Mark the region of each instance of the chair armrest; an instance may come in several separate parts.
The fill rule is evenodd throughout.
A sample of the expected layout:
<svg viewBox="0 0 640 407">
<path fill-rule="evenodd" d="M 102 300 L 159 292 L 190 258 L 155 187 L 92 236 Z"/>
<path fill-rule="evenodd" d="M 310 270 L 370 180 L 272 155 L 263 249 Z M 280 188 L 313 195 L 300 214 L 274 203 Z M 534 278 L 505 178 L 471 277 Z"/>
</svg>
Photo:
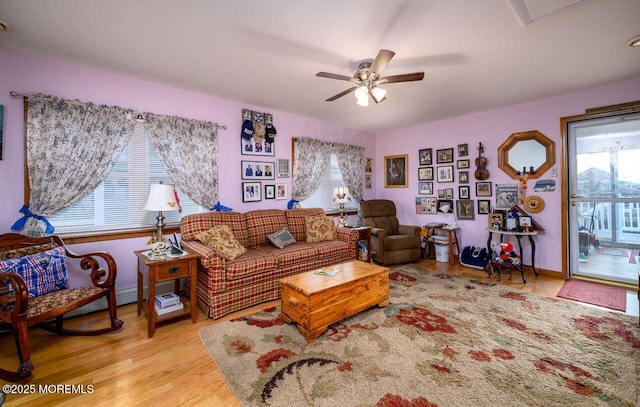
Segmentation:
<svg viewBox="0 0 640 407">
<path fill-rule="evenodd" d="M 380 228 L 375 228 L 374 226 L 371 231 L 372 236 L 374 236 L 378 238 L 379 240 L 383 240 L 386 236 L 386 232 L 384 229 Z"/>
<path fill-rule="evenodd" d="M 414 235 L 420 237 L 421 227 L 417 226 L 403 225 L 399 225 L 398 228 L 398 233 L 404 235 Z"/>
<path fill-rule="evenodd" d="M 0 314 L 3 322 L 10 323 L 13 318 L 26 313 L 28 305 L 28 289 L 23 279 L 19 274 L 12 272 L 1 272 L 0 275 L 0 288 Z M 12 294 L 9 290 L 10 286 L 13 292 Z M 13 317 L 9 317 L 9 315 L 13 315 Z"/>
<path fill-rule="evenodd" d="M 117 274 L 117 266 L 114 258 L 109 253 L 101 251 L 83 254 L 78 254 L 72 251 L 65 245 L 65 251 L 68 258 L 76 259 L 80 259 L 80 265 L 83 270 L 90 270 L 90 275 L 92 282 L 95 287 L 107 288 L 111 288 L 115 287 L 115 282 Z M 102 261 L 106 266 L 106 270 L 100 266 Z"/>
</svg>

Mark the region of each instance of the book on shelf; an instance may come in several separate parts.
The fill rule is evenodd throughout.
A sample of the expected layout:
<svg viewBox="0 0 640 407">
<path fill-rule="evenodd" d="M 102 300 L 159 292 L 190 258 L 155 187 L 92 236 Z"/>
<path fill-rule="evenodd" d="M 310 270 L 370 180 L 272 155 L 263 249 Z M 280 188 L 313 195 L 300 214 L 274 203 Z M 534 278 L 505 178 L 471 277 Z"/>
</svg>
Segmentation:
<svg viewBox="0 0 640 407">
<path fill-rule="evenodd" d="M 157 295 L 155 297 L 155 303 L 159 308 L 163 308 L 181 303 L 180 300 L 180 296 L 175 293 L 171 292 L 169 293 Z"/>
<path fill-rule="evenodd" d="M 184 309 L 184 305 L 181 301 L 180 303 L 160 308 L 156 303 L 155 308 L 155 312 L 159 315 L 163 315 L 172 312 L 178 311 Z"/>
<path fill-rule="evenodd" d="M 329 276 L 333 276 L 338 273 L 339 270 L 335 268 L 329 267 L 325 267 L 315 271 L 314 274 L 321 275 Z"/>
</svg>

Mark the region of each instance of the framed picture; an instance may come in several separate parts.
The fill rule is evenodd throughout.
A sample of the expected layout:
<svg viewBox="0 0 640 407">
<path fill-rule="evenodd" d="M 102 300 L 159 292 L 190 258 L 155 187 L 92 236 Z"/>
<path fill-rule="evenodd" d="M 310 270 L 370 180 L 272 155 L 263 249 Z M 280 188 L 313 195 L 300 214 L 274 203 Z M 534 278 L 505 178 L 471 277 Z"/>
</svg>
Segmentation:
<svg viewBox="0 0 640 407">
<path fill-rule="evenodd" d="M 506 217 L 505 222 L 504 228 L 509 231 L 514 230 L 517 228 L 517 219 L 515 218 Z"/>
<path fill-rule="evenodd" d="M 480 214 L 489 214 L 490 212 L 490 208 L 491 204 L 490 200 L 478 200 L 477 203 L 477 213 Z"/>
<path fill-rule="evenodd" d="M 453 163 L 453 148 L 448 148 L 446 149 L 438 149 L 437 152 L 437 159 L 436 161 L 438 164 L 443 163 Z"/>
<path fill-rule="evenodd" d="M 454 166 L 452 165 L 448 165 L 446 166 L 441 166 L 437 167 L 437 182 L 445 183 L 446 182 L 454 182 Z"/>
<path fill-rule="evenodd" d="M 432 150 L 433 149 L 429 148 L 427 149 L 423 149 L 419 150 L 419 165 L 422 166 L 432 165 Z"/>
<path fill-rule="evenodd" d="M 459 186 L 459 198 L 462 199 L 469 199 L 470 192 L 469 187 L 470 186 Z"/>
<path fill-rule="evenodd" d="M 476 196 L 479 197 L 485 197 L 492 196 L 492 191 L 491 182 L 476 182 Z"/>
<path fill-rule="evenodd" d="M 242 184 L 243 198 L 243 202 L 256 202 L 261 201 L 261 182 L 243 182 Z"/>
<path fill-rule="evenodd" d="M 473 200 L 467 199 L 461 199 L 456 201 L 456 205 L 457 219 L 460 220 L 475 220 L 475 210 Z"/>
<path fill-rule="evenodd" d="M 438 192 L 438 198 L 443 199 L 445 198 L 445 189 L 439 189 Z"/>
<path fill-rule="evenodd" d="M 496 200 L 495 209 L 509 209 L 515 205 L 518 201 L 518 184 L 496 184 Z"/>
<path fill-rule="evenodd" d="M 469 171 L 460 171 L 459 174 L 459 183 L 462 184 L 468 184 L 469 182 Z"/>
<path fill-rule="evenodd" d="M 365 158 L 364 161 L 364 172 L 367 173 L 372 173 L 373 171 L 373 159 L 371 158 Z"/>
<path fill-rule="evenodd" d="M 433 167 L 419 167 L 418 170 L 418 180 L 421 181 L 431 181 L 434 179 L 433 176 Z"/>
<path fill-rule="evenodd" d="M 445 198 L 448 199 L 453 199 L 453 188 L 447 188 L 443 191 L 445 191 Z"/>
<path fill-rule="evenodd" d="M 468 159 L 457 160 L 457 168 L 460 169 L 465 169 L 470 168 L 470 160 Z"/>
<path fill-rule="evenodd" d="M 275 185 L 265 185 L 265 194 L 264 192 L 265 199 L 275 199 Z"/>
<path fill-rule="evenodd" d="M 460 157 L 469 155 L 468 154 L 468 144 L 464 143 L 466 144 L 459 144 L 458 147 L 458 156 Z"/>
<path fill-rule="evenodd" d="M 532 217 L 528 216 L 520 216 L 518 219 L 518 225 L 520 230 L 527 231 L 533 231 Z"/>
<path fill-rule="evenodd" d="M 419 194 L 424 195 L 432 195 L 433 193 L 433 182 L 419 182 L 418 184 L 419 190 Z"/>
<path fill-rule="evenodd" d="M 453 212 L 454 209 L 453 204 L 453 200 L 439 199 L 437 201 L 437 205 L 438 211 L 442 212 L 443 213 L 449 213 Z"/>
<path fill-rule="evenodd" d="M 288 191 L 287 193 L 288 188 L 288 184 L 284 183 L 278 183 L 276 184 L 275 195 L 275 199 L 278 200 L 284 200 L 288 199 Z"/>
<path fill-rule="evenodd" d="M 275 156 L 275 149 L 274 136 L 276 131 L 273 125 L 273 119 L 272 115 L 246 109 L 243 109 L 242 114 L 243 118 L 241 144 L 241 155 Z"/>
<path fill-rule="evenodd" d="M 384 156 L 385 176 L 384 188 L 408 188 L 408 179 L 407 175 L 408 169 L 408 155 L 404 155 L 388 156 Z"/>
<path fill-rule="evenodd" d="M 437 202 L 436 198 L 417 197 L 415 198 L 416 208 L 416 214 L 437 214 L 437 208 L 436 204 Z"/>
<path fill-rule="evenodd" d="M 252 161 L 241 161 L 242 179 L 245 180 L 271 180 L 275 179 L 274 170 L 274 162 Z"/>
<path fill-rule="evenodd" d="M 289 159 L 278 159 L 277 163 L 278 167 L 278 178 L 287 178 L 290 176 L 289 167 Z"/>
<path fill-rule="evenodd" d="M 489 229 L 494 230 L 501 230 L 503 227 L 503 214 L 499 213 L 490 213 L 488 218 L 489 222 L 489 226 L 488 224 Z"/>
<path fill-rule="evenodd" d="M 371 189 L 372 187 L 372 176 L 370 175 L 365 175 L 365 189 Z"/>
</svg>

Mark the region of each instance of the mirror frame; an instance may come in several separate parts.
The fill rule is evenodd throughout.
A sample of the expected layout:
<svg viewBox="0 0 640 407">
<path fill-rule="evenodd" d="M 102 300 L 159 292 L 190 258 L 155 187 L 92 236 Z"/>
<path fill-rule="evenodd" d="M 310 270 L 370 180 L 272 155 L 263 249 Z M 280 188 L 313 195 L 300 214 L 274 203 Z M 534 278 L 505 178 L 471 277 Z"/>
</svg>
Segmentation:
<svg viewBox="0 0 640 407">
<path fill-rule="evenodd" d="M 508 160 L 509 152 L 519 141 L 534 140 L 541 144 L 546 149 L 546 157 L 545 162 L 535 169 L 534 174 L 529 174 L 528 178 L 533 179 L 537 179 L 555 164 L 555 142 L 536 130 L 524 132 L 514 133 L 502 144 L 498 148 L 498 167 L 513 179 L 518 179 L 520 170 L 513 167 Z"/>
</svg>

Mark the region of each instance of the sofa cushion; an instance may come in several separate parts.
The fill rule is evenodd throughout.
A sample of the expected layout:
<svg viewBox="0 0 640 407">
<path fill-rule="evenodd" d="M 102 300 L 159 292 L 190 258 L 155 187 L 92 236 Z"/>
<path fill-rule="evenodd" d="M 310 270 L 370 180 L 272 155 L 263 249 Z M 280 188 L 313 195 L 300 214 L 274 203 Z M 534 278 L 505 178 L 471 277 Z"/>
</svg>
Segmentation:
<svg viewBox="0 0 640 407">
<path fill-rule="evenodd" d="M 278 265 L 276 256 L 268 250 L 279 250 L 277 249 L 268 247 L 252 250 L 247 250 L 247 252 L 234 260 L 227 263 L 226 268 L 226 280 L 235 280 L 264 273 L 276 269 Z"/>
<path fill-rule="evenodd" d="M 313 245 L 314 250 L 315 248 L 317 259 L 329 260 L 332 264 L 345 261 L 350 258 L 350 256 L 353 251 L 353 245 L 348 242 L 337 240 L 332 241 L 327 241 L 315 243 Z"/>
<path fill-rule="evenodd" d="M 258 210 L 246 212 L 244 215 L 245 226 L 247 234 L 247 248 L 253 249 L 262 246 L 268 246 L 269 242 L 266 236 L 287 227 L 286 217 L 283 210 L 271 209 L 266 210 Z"/>
<path fill-rule="evenodd" d="M 324 210 L 320 208 L 295 208 L 290 210 L 286 210 L 285 213 L 287 221 L 287 228 L 298 242 L 306 241 L 306 218 L 314 216 L 324 216 L 325 214 Z"/>
<path fill-rule="evenodd" d="M 336 234 L 333 218 L 327 216 L 316 216 L 307 218 L 305 222 L 307 231 L 306 240 L 309 243 L 336 240 Z"/>
<path fill-rule="evenodd" d="M 7 259 L 0 262 L 0 271 L 5 272 L 14 272 L 20 275 L 26 284 L 29 298 L 34 298 L 55 291 L 68 288 L 68 282 L 67 271 L 65 262 L 66 256 L 64 247 L 57 247 L 46 251 L 17 258 Z M 12 292 L 12 286 L 8 287 Z"/>
<path fill-rule="evenodd" d="M 246 252 L 246 248 L 241 245 L 236 239 L 229 226 L 225 225 L 218 225 L 204 232 L 199 233 L 195 235 L 196 239 L 206 244 L 215 250 L 227 260 L 233 260 Z"/>
<path fill-rule="evenodd" d="M 267 248 L 262 249 L 276 257 L 278 266 L 279 269 L 287 268 L 294 265 L 302 263 L 310 263 L 317 259 L 317 252 L 315 249 L 315 244 L 308 244 L 303 242 L 288 246 L 283 249 Z"/>
<path fill-rule="evenodd" d="M 286 227 L 279 231 L 271 234 L 267 235 L 268 240 L 277 248 L 282 249 L 287 246 L 296 243 L 295 238 L 291 234 Z"/>
<path fill-rule="evenodd" d="M 206 212 L 184 216 L 181 220 L 180 225 L 181 239 L 185 241 L 196 240 L 195 235 L 208 230 L 215 226 L 224 224 L 229 226 L 235 237 L 241 245 L 247 247 L 247 235 L 244 222 L 243 214 L 236 212 Z"/>
</svg>

